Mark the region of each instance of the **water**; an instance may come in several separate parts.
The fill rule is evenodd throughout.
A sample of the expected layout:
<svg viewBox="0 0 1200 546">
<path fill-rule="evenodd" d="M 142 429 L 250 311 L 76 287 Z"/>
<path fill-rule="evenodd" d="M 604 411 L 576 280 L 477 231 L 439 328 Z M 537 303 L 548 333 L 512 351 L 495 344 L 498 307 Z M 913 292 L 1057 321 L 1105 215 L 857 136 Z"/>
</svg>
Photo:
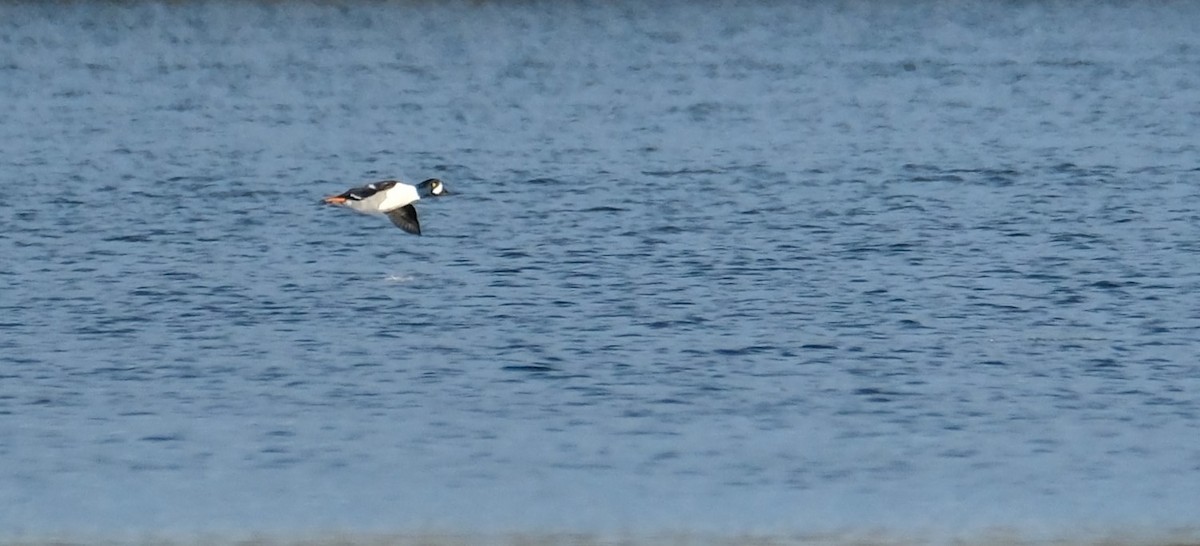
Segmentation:
<svg viewBox="0 0 1200 546">
<path fill-rule="evenodd" d="M 1200 479 L 1198 167 L 1200 45 L 1194 4 L 821 3 L 777 4 L 237 3 L 17 3 L 0 6 L 0 179 L 7 197 L 0 219 L 0 522 L 7 536 L 88 533 L 304 532 L 329 530 L 818 532 L 833 529 L 885 529 L 957 534 L 1001 525 L 1027 534 L 1195 527 Z M 320 197 L 373 179 L 442 177 L 457 195 L 419 205 L 425 237 L 407 236 L 385 220 L 316 205 Z"/>
</svg>

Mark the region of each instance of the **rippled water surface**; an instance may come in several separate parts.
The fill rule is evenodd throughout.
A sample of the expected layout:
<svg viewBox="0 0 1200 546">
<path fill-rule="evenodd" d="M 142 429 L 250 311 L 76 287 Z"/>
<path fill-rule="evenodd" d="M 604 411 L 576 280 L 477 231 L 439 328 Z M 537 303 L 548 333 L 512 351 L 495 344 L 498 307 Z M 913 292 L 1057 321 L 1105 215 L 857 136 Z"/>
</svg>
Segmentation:
<svg viewBox="0 0 1200 546">
<path fill-rule="evenodd" d="M 1031 531 L 1196 525 L 1200 482 L 1200 176 L 1200 39 L 1196 4 L 822 3 L 618 3 L 5 3 L 0 11 L 0 429 L 0 528 L 18 536 L 67 531 L 582 530 L 811 531 L 878 527 L 954 532 L 1000 525 Z M 318 198 L 373 179 L 441 177 L 456 195 L 418 204 L 425 236 L 409 236 L 382 219 L 319 206 Z"/>
</svg>

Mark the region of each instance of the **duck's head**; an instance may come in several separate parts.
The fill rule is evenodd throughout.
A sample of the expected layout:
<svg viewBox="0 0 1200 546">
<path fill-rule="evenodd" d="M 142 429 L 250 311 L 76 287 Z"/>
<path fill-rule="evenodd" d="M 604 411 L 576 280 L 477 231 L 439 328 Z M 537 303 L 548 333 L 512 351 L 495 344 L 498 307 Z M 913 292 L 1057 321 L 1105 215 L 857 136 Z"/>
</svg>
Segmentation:
<svg viewBox="0 0 1200 546">
<path fill-rule="evenodd" d="M 440 179 L 432 178 L 422 182 L 417 186 L 419 194 L 422 198 L 427 197 L 438 197 L 450 194 L 445 185 Z"/>
</svg>

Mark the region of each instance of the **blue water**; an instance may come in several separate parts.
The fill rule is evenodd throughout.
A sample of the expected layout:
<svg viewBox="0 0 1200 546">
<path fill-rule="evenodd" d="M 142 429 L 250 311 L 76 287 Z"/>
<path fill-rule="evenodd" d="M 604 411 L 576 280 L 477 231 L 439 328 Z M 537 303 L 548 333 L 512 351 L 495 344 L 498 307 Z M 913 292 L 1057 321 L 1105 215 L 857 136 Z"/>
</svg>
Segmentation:
<svg viewBox="0 0 1200 546">
<path fill-rule="evenodd" d="M 618 3 L 7 3 L 0 5 L 0 507 L 0 536 L 137 533 L 381 531 L 801 532 L 870 529 L 958 534 L 999 526 L 1028 534 L 1200 526 L 1200 164 L 1196 162 L 1200 132 L 1200 4 L 1133 5 L 974 3 Z M 382 219 L 317 205 L 319 198 L 374 179 L 441 177 L 456 195 L 418 205 L 425 236 L 409 236 Z"/>
</svg>

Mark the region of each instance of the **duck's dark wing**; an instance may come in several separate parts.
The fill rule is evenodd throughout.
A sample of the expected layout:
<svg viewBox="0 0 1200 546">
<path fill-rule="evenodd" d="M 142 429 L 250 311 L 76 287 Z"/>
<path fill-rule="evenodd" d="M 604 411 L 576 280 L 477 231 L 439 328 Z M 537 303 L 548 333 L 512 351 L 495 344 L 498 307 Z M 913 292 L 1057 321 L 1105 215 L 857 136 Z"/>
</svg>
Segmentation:
<svg viewBox="0 0 1200 546">
<path fill-rule="evenodd" d="M 409 233 L 417 235 L 421 234 L 420 227 L 415 207 L 410 204 L 387 212 L 386 216 L 398 227 Z"/>
<path fill-rule="evenodd" d="M 352 188 L 337 196 L 350 200 L 356 201 L 365 199 L 379 192 L 392 188 L 397 182 L 394 180 L 387 180 L 379 182 L 372 183 L 364 186 Z"/>
</svg>

